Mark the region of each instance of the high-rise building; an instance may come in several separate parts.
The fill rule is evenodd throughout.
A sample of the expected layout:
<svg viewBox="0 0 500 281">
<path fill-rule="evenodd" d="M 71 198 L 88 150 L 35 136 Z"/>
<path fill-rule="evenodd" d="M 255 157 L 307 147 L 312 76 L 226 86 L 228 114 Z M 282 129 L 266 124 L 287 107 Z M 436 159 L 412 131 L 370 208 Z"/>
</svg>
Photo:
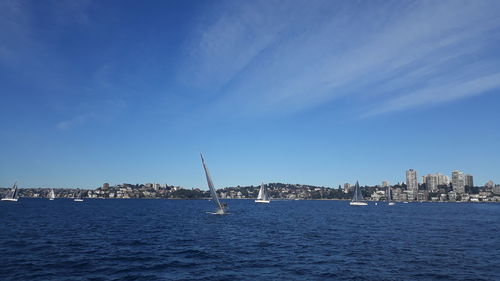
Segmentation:
<svg viewBox="0 0 500 281">
<path fill-rule="evenodd" d="M 449 177 L 445 175 L 438 173 L 436 174 L 438 178 L 438 186 L 447 185 L 449 185 L 450 181 Z"/>
<path fill-rule="evenodd" d="M 109 189 L 109 183 L 104 183 L 102 187 L 103 190 L 105 190 Z"/>
<path fill-rule="evenodd" d="M 473 176 L 469 174 L 466 174 L 465 177 L 465 186 L 468 187 L 472 187 L 474 186 L 473 181 Z"/>
<path fill-rule="evenodd" d="M 455 170 L 455 171 L 452 172 L 452 185 L 453 191 L 454 191 L 459 194 L 463 194 L 465 191 L 465 177 L 463 172 Z"/>
<path fill-rule="evenodd" d="M 417 174 L 415 170 L 411 169 L 410 169 L 406 171 L 406 182 L 407 188 L 409 191 L 413 191 L 412 195 L 416 196 L 416 195 L 418 191 L 418 187 Z M 415 199 L 416 197 L 412 198 Z"/>
<path fill-rule="evenodd" d="M 429 192 L 437 192 L 438 190 L 439 174 L 429 174 L 424 177 L 425 179 L 424 184 L 425 182 L 426 188 Z"/>
</svg>

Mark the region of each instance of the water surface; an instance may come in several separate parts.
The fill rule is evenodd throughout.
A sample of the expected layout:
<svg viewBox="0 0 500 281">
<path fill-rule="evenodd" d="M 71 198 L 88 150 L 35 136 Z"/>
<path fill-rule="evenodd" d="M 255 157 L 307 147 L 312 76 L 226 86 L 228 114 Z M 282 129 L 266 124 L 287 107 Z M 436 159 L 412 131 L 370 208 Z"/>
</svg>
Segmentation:
<svg viewBox="0 0 500 281">
<path fill-rule="evenodd" d="M 208 200 L 114 200 L 88 199 L 83 202 L 76 202 L 66 199 L 53 200 L 20 198 L 19 202 L 0 202 L 0 280 L 353 280 L 500 280 L 500 204 L 488 203 L 414 203 L 389 206 L 383 204 L 352 207 L 345 201 L 275 201 L 270 204 L 257 204 L 250 200 L 226 200 L 230 206 L 230 214 L 225 216 L 206 214 L 214 209 Z"/>
</svg>

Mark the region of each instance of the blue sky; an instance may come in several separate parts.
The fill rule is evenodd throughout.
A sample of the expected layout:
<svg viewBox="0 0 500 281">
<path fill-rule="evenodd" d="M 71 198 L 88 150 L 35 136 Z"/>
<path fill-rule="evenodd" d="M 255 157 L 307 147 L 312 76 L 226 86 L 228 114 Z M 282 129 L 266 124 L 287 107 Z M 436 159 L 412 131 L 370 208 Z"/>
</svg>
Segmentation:
<svg viewBox="0 0 500 281">
<path fill-rule="evenodd" d="M 189 187 L 207 187 L 198 153 L 203 152 L 217 187 L 255 184 L 262 182 L 283 182 L 333 186 L 357 180 L 362 184 L 375 185 L 386 179 L 393 183 L 404 180 L 405 169 L 414 168 L 421 175 L 438 172 L 449 175 L 455 168 L 474 175 L 476 185 L 491 180 L 500 183 L 500 1 L 119 1 L 28 1 L 8 0 L 0 2 L 0 186 L 9 186 L 17 179 L 25 186 L 94 188 L 102 184 L 158 182 Z"/>
</svg>

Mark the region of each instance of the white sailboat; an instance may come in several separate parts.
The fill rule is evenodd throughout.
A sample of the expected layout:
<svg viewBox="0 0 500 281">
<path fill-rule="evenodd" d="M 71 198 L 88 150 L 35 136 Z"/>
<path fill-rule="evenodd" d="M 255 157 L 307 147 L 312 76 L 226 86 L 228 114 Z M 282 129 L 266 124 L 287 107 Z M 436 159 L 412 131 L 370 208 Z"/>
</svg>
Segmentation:
<svg viewBox="0 0 500 281">
<path fill-rule="evenodd" d="M 81 190 L 78 189 L 78 193 L 76 198 L 73 200 L 76 202 L 82 202 L 84 201 L 82 197 L 83 196 Z"/>
<path fill-rule="evenodd" d="M 254 201 L 257 203 L 270 203 L 270 198 L 268 194 L 267 190 L 264 185 L 263 182 L 260 187 L 260 188 L 257 199 Z"/>
<path fill-rule="evenodd" d="M 392 199 L 391 196 L 391 189 L 388 185 L 387 190 L 388 188 L 387 195 L 388 205 L 391 206 L 395 205 L 395 202 L 392 202 L 391 199 Z"/>
<path fill-rule="evenodd" d="M 207 181 L 210 191 L 212 198 L 212 203 L 213 201 L 216 207 L 216 212 L 210 214 L 222 215 L 227 214 L 227 204 L 221 203 L 218 197 L 216 192 L 210 175 L 202 154 L 200 153 L 201 158 Z"/>
<path fill-rule="evenodd" d="M 350 203 L 351 206 L 364 206 L 368 205 L 367 202 L 364 201 L 359 185 L 358 181 L 357 180 L 355 187 L 354 195 L 352 200 Z"/>
<path fill-rule="evenodd" d="M 54 189 L 50 189 L 52 190 L 49 192 L 49 200 L 54 200 L 55 198 L 55 194 Z"/>
<path fill-rule="evenodd" d="M 2 201 L 10 201 L 17 202 L 18 200 L 18 190 L 17 183 L 16 181 L 11 189 L 10 189 L 5 197 L 0 200 Z"/>
</svg>

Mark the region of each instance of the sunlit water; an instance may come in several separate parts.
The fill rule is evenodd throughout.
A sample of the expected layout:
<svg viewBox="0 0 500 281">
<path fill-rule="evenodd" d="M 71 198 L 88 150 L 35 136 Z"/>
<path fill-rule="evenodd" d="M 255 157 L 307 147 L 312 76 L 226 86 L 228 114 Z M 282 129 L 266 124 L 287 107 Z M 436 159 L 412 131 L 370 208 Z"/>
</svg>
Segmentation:
<svg viewBox="0 0 500 281">
<path fill-rule="evenodd" d="M 500 280 L 500 204 L 488 203 L 414 203 L 389 206 L 385 203 L 366 206 L 351 206 L 345 201 L 275 201 L 270 204 L 257 204 L 250 200 L 228 200 L 231 214 L 224 216 L 206 214 L 214 209 L 211 202 L 206 200 L 89 200 L 78 202 L 63 199 L 55 200 L 21 198 L 18 202 L 0 202 L 0 280 L 353 280 Z"/>
</svg>

